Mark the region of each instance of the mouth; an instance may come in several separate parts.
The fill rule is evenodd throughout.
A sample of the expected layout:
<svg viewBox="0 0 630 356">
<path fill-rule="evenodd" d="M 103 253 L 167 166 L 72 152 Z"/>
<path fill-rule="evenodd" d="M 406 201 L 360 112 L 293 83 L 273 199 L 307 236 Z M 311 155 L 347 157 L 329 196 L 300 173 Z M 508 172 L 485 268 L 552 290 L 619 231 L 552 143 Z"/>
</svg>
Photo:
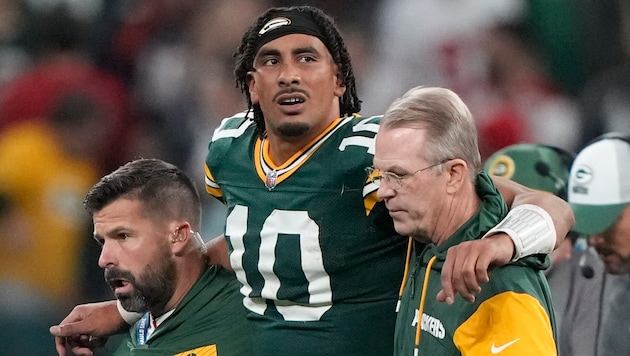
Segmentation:
<svg viewBox="0 0 630 356">
<path fill-rule="evenodd" d="M 389 213 L 390 217 L 394 220 L 400 220 L 402 217 L 404 213 L 404 211 L 400 210 L 390 210 Z"/>
<path fill-rule="evenodd" d="M 304 99 L 299 97 L 288 97 L 290 98 L 285 98 L 278 101 L 280 105 L 286 106 L 289 105 L 293 105 L 300 104 L 304 103 Z"/>
<path fill-rule="evenodd" d="M 278 96 L 276 101 L 285 112 L 285 113 L 290 114 L 295 113 L 306 101 L 306 97 L 304 94 L 297 92 L 292 92 L 288 93 L 283 93 Z"/>
<path fill-rule="evenodd" d="M 390 204 L 389 205 L 387 200 L 385 204 L 390 215 L 398 213 L 402 211 L 402 210 L 398 209 L 400 208 L 395 207 Z"/>
<path fill-rule="evenodd" d="M 107 280 L 107 282 L 110 287 L 114 292 L 114 294 L 118 296 L 118 295 L 129 294 L 132 290 L 132 284 L 128 280 L 121 278 L 112 278 Z"/>
</svg>

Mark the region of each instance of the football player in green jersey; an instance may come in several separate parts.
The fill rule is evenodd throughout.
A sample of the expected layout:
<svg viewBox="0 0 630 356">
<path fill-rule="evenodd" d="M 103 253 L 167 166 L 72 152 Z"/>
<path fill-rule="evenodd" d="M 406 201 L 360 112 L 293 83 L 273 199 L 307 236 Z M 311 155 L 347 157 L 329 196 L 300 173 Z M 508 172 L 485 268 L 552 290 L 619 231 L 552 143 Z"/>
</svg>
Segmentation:
<svg viewBox="0 0 630 356">
<path fill-rule="evenodd" d="M 332 19 L 315 7 L 303 6 L 288 8 L 273 8 L 263 13 L 246 32 L 236 54 L 235 80 L 247 97 L 249 109 L 223 121 L 212 137 L 206 162 L 206 190 L 226 203 L 228 209 L 224 238 L 212 239 L 208 246 L 210 262 L 232 267 L 242 285 L 241 291 L 254 329 L 256 355 L 387 355 L 392 353 L 397 290 L 403 274 L 406 238 L 396 234 L 386 209 L 376 196 L 377 187 L 368 180 L 365 168 L 371 165 L 374 152 L 374 141 L 380 117 L 359 117 L 360 106 L 349 56 L 342 38 Z M 547 210 L 551 216 L 549 235 L 528 235 L 518 218 L 506 223 L 487 239 L 459 245 L 450 250 L 443 272 L 443 289 L 436 297 L 452 304 L 455 292 L 472 301 L 488 278 L 487 268 L 493 263 L 502 264 L 525 255 L 551 251 L 558 236 L 564 237 L 574 222 L 571 210 L 565 202 L 549 194 L 537 193 L 505 179 L 497 183 L 506 201 L 513 206 L 530 203 Z M 79 335 L 105 336 L 123 327 L 122 317 L 103 312 L 117 307 L 110 304 L 106 307 L 78 306 L 52 332 L 58 336 Z"/>
</svg>

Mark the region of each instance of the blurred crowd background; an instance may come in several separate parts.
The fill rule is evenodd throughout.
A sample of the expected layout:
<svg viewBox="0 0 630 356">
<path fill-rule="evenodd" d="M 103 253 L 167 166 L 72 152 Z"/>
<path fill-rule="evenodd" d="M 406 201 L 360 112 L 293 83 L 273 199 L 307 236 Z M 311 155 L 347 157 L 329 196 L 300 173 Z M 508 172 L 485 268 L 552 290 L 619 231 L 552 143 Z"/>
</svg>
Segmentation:
<svg viewBox="0 0 630 356">
<path fill-rule="evenodd" d="M 205 194 L 203 165 L 208 141 L 220 120 L 246 108 L 244 95 L 236 88 L 232 73 L 233 54 L 246 27 L 269 6 L 312 4 L 333 16 L 342 31 L 351 54 L 364 116 L 382 114 L 393 100 L 415 85 L 444 86 L 454 90 L 466 101 L 478 121 L 481 148 L 484 159 L 500 148 L 519 142 L 550 144 L 575 152 L 598 134 L 610 131 L 630 132 L 630 67 L 628 52 L 630 41 L 630 3 L 623 0 L 322 0 L 316 1 L 228 0 L 0 0 L 0 343 L 8 355 L 27 353 L 42 355 L 54 354 L 53 338 L 48 334 L 48 326 L 60 322 L 76 303 L 112 299 L 97 263 L 99 248 L 91 238 L 91 221 L 81 206 L 85 193 L 99 177 L 135 157 L 158 157 L 184 168 L 196 181 L 205 204 L 203 237 L 212 238 L 223 231 L 224 208 Z"/>
</svg>

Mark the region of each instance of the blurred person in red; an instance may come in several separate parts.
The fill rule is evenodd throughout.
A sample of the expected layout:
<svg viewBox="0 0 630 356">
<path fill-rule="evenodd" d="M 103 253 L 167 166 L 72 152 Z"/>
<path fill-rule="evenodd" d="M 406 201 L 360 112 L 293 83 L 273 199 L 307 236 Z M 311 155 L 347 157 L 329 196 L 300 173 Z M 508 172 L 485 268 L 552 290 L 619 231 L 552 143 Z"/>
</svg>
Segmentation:
<svg viewBox="0 0 630 356">
<path fill-rule="evenodd" d="M 95 163 L 105 149 L 102 144 L 111 132 L 110 112 L 95 99 L 84 93 L 77 92 L 63 95 L 52 109 L 52 114 L 46 119 L 25 120 L 11 124 L 0 133 L 0 196 L 4 202 L 0 220 L 0 283 L 3 297 L 0 302 L 3 322 L 15 321 L 9 329 L 5 327 L 0 341 L 5 349 L 37 354 L 37 343 L 32 336 L 47 331 L 47 317 L 58 318 L 58 313 L 80 300 L 80 289 L 72 287 L 80 284 L 82 268 L 80 261 L 83 245 L 90 233 L 90 221 L 82 210 L 82 201 L 87 191 L 100 175 L 99 167 Z M 26 333 L 17 332 L 26 322 L 29 326 Z M 18 335 L 10 334 L 13 329 Z"/>
<path fill-rule="evenodd" d="M 531 31 L 523 22 L 514 22 L 497 25 L 484 32 L 482 44 L 488 56 L 488 79 L 490 85 L 485 107 L 477 113 L 482 157 L 486 157 L 504 147 L 522 142 L 529 142 L 550 145 L 571 151 L 577 148 L 578 136 L 581 126 L 577 105 L 574 100 L 562 91 L 553 80 Z"/>
<path fill-rule="evenodd" d="M 127 142 L 133 121 L 128 89 L 122 80 L 96 67 L 88 56 L 86 50 L 86 35 L 89 31 L 87 25 L 72 16 L 67 6 L 59 5 L 52 9 L 36 16 L 31 21 L 33 27 L 30 31 L 30 49 L 34 58 L 34 64 L 0 89 L 0 130 L 5 130 L 11 123 L 49 118 L 54 105 L 61 97 L 70 92 L 79 91 L 86 93 L 100 101 L 112 113 L 107 117 L 111 122 L 113 129 L 105 141 L 107 146 L 95 160 L 105 170 L 117 166 L 123 161 L 122 157 L 127 155 Z"/>
<path fill-rule="evenodd" d="M 367 79 L 364 112 L 373 113 L 383 112 L 396 94 L 419 84 L 446 87 L 455 91 L 463 98 L 478 121 L 481 154 L 484 159 L 503 147 L 521 142 L 552 144 L 571 151 L 575 151 L 580 123 L 574 103 L 556 86 L 543 61 L 538 39 L 527 22 L 529 0 L 383 0 L 380 4 L 372 70 Z"/>
</svg>

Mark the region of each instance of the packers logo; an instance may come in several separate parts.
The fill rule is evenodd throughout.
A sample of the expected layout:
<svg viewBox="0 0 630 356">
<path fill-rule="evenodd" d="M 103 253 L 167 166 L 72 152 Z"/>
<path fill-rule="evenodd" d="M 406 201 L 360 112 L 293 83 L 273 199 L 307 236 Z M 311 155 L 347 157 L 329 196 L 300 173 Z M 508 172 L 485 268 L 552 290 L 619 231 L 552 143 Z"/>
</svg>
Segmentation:
<svg viewBox="0 0 630 356">
<path fill-rule="evenodd" d="M 266 23 L 261 29 L 258 34 L 260 36 L 270 31 L 279 27 L 289 25 L 291 24 L 291 20 L 289 18 L 283 17 L 279 17 L 271 20 Z"/>
<path fill-rule="evenodd" d="M 593 178 L 593 171 L 590 167 L 582 165 L 578 167 L 574 170 L 574 174 L 575 180 L 578 184 L 586 184 L 592 180 Z"/>
<path fill-rule="evenodd" d="M 579 194 L 589 194 L 589 190 L 588 185 L 592 181 L 593 177 L 593 171 L 589 166 L 581 165 L 574 169 L 572 169 L 573 173 L 572 179 L 575 184 L 572 188 L 572 193 Z"/>
<path fill-rule="evenodd" d="M 511 179 L 515 172 L 515 164 L 514 160 L 510 157 L 506 155 L 500 155 L 494 159 L 490 164 L 488 168 L 489 175 L 497 176 L 508 179 Z"/>
</svg>

